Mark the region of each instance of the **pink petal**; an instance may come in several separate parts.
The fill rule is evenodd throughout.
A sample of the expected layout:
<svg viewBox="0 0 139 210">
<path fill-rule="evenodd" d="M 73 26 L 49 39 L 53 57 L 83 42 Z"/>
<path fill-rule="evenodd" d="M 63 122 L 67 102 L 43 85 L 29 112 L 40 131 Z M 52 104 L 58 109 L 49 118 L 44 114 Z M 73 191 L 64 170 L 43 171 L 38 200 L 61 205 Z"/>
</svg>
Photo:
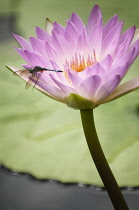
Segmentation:
<svg viewBox="0 0 139 210">
<path fill-rule="evenodd" d="M 30 42 L 20 36 L 19 36 L 15 34 L 13 34 L 13 35 L 23 49 L 32 50 L 32 46 L 31 46 Z"/>
<path fill-rule="evenodd" d="M 38 38 L 44 41 L 48 41 L 51 42 L 51 35 L 49 34 L 44 30 L 38 27 L 36 27 L 36 34 Z"/>
<path fill-rule="evenodd" d="M 134 55 L 133 56 L 129 63 L 131 66 L 132 64 L 136 58 L 139 54 L 139 39 L 132 45 L 131 50 L 134 49 L 135 49 Z"/>
<path fill-rule="evenodd" d="M 52 33 L 52 42 L 55 47 L 60 55 L 62 60 L 62 56 L 63 58 L 63 62 L 65 62 L 65 57 L 66 59 L 71 58 L 71 55 L 73 55 L 72 50 L 70 46 L 66 40 L 64 38 L 57 34 L 53 32 Z"/>
<path fill-rule="evenodd" d="M 102 45 L 102 20 L 100 20 L 93 28 L 90 33 L 88 39 L 89 45 L 91 48 L 91 49 L 95 51 L 96 59 L 99 60 L 100 58 L 101 49 Z"/>
<path fill-rule="evenodd" d="M 82 80 L 80 77 L 74 74 L 69 71 L 68 74 L 68 76 L 72 84 L 73 88 L 74 88 L 78 90 L 78 88 Z"/>
<path fill-rule="evenodd" d="M 92 10 L 89 17 L 87 26 L 86 27 L 87 32 L 90 33 L 91 32 L 93 27 L 99 22 L 100 22 L 101 18 L 102 20 L 102 15 L 100 9 L 98 5 L 95 5 Z"/>
<path fill-rule="evenodd" d="M 103 80 L 106 81 L 107 81 L 113 78 L 114 76 L 119 75 L 122 80 L 123 78 L 126 74 L 129 68 L 129 63 L 128 62 L 124 64 L 121 64 L 120 66 L 110 69 L 112 70 L 106 73 L 108 74 L 104 75 Z"/>
<path fill-rule="evenodd" d="M 99 104 L 100 104 L 113 92 L 120 82 L 120 76 L 118 75 L 114 76 L 113 78 L 102 85 L 96 94 L 95 99 L 98 105 Z"/>
<path fill-rule="evenodd" d="M 73 48 L 75 50 L 77 44 L 78 36 L 79 38 L 79 33 L 76 27 L 72 22 L 68 20 L 67 25 L 65 29 L 65 33 L 64 37 L 69 44 L 70 44 L 71 48 Z"/>
<path fill-rule="evenodd" d="M 90 68 L 91 67 L 88 67 L 83 70 L 85 71 L 78 72 L 78 75 L 82 80 L 88 77 L 92 76 L 92 72 Z"/>
<path fill-rule="evenodd" d="M 135 33 L 136 27 L 137 26 L 134 26 L 130 28 L 125 31 L 121 37 L 120 40 L 119 44 L 124 43 L 122 42 L 128 41 L 128 46 L 129 46 L 132 40 Z M 128 48 L 127 46 L 126 50 Z"/>
<path fill-rule="evenodd" d="M 50 62 L 48 61 L 50 60 L 47 60 L 36 52 L 25 50 L 24 52 L 26 56 L 30 62 L 31 63 L 35 65 L 35 66 L 39 66 L 47 68 L 50 68 L 51 70 L 51 66 L 52 67 Z"/>
<path fill-rule="evenodd" d="M 30 64 L 22 64 L 23 67 L 28 70 L 31 69 L 35 68 L 35 66 Z"/>
<path fill-rule="evenodd" d="M 114 100 L 120 97 L 133 91 L 139 88 L 139 77 L 138 77 L 136 78 L 135 78 L 131 80 L 124 83 L 115 89 L 115 90 L 110 96 L 106 98 L 103 102 L 104 103 Z"/>
<path fill-rule="evenodd" d="M 34 37 L 30 37 L 30 40 L 33 50 L 39 53 L 44 57 L 48 56 L 47 55 L 45 46 L 45 42 L 44 41 Z"/>
<path fill-rule="evenodd" d="M 46 51 L 48 58 L 54 60 L 58 57 L 58 53 L 56 49 L 53 45 L 54 44 L 49 43 L 51 42 L 46 41 L 45 44 Z"/>
<path fill-rule="evenodd" d="M 83 81 L 82 82 L 79 88 L 79 92 L 81 96 L 90 100 L 91 98 L 91 100 L 93 99 L 98 88 L 99 88 L 101 83 L 101 78 L 97 75 L 93 75 L 95 76 L 92 76 L 88 78 Z"/>
<path fill-rule="evenodd" d="M 63 98 L 67 95 L 60 89 L 51 85 L 44 83 L 38 80 L 37 82 L 35 79 L 30 79 L 36 84 L 38 85 L 36 86 L 35 84 L 36 89 L 37 87 L 37 86 L 41 87 L 44 91 L 43 92 L 48 95 L 57 100 L 61 100 L 59 101 L 64 102 Z"/>
<path fill-rule="evenodd" d="M 75 13 L 74 12 L 71 16 L 70 21 L 75 25 L 79 32 L 83 30 L 84 26 L 84 24 L 80 17 Z"/>
<path fill-rule="evenodd" d="M 62 70 L 60 68 L 55 61 L 51 60 L 50 61 L 52 65 L 54 70 Z"/>
<path fill-rule="evenodd" d="M 31 64 L 25 53 L 25 50 L 20 48 L 17 48 L 15 47 L 16 50 L 24 60 L 28 63 L 32 65 L 32 62 Z"/>
<path fill-rule="evenodd" d="M 94 75 L 100 75 L 98 76 L 103 77 L 106 73 L 105 69 L 99 64 L 101 63 L 97 63 L 93 65 L 89 67 L 88 67 L 83 71 L 78 73 L 79 77 L 83 80 Z"/>
<path fill-rule="evenodd" d="M 19 49 L 17 49 L 18 52 L 23 58 L 27 63 L 33 66 L 39 66 L 47 68 L 50 68 L 50 70 L 52 66 L 51 66 L 50 62 L 45 60 L 41 55 L 34 51 L 25 50 Z"/>
<path fill-rule="evenodd" d="M 84 55 L 84 54 L 88 53 L 89 49 L 89 45 L 86 31 L 84 28 L 83 30 L 80 34 L 78 40 L 76 52 L 82 55 Z"/>
<path fill-rule="evenodd" d="M 104 77 L 102 76 L 105 75 L 106 71 L 105 70 L 101 65 L 100 63 L 97 63 L 95 64 L 90 67 L 90 71 L 87 76 L 89 77 L 90 76 L 95 75 L 99 75 L 100 77 Z"/>
<path fill-rule="evenodd" d="M 51 79 L 55 82 L 58 87 L 68 96 L 70 93 L 76 93 L 77 95 L 77 91 L 71 87 L 70 87 L 66 85 L 65 85 L 57 80 L 55 79 L 54 75 L 50 74 Z"/>
<path fill-rule="evenodd" d="M 55 79 L 66 85 L 69 85 L 69 83 L 67 79 L 65 78 L 64 73 L 60 72 L 51 72 L 51 75 L 54 75 Z M 50 61 L 54 63 L 52 64 L 55 65 L 54 62 L 55 61 Z M 56 66 L 57 66 L 57 65 L 56 64 Z M 58 68 L 57 67 L 57 69 L 58 69 Z M 51 79 L 51 81 L 52 81 L 52 80 Z"/>
<path fill-rule="evenodd" d="M 113 60 L 111 56 L 111 55 L 108 54 L 103 60 L 99 62 L 103 69 L 105 69 L 106 72 L 109 72 L 110 71 L 112 66 Z"/>
<path fill-rule="evenodd" d="M 53 32 L 58 34 L 62 36 L 64 36 L 65 31 L 64 27 L 59 24 L 56 22 L 55 21 L 53 25 L 54 29 L 53 27 Z"/>
<path fill-rule="evenodd" d="M 113 68 L 115 68 L 121 66 L 121 64 L 129 63 L 130 66 L 133 57 L 135 53 L 135 48 L 131 49 L 129 49 L 131 50 L 126 53 L 120 58 L 114 61 L 114 65 Z"/>
<path fill-rule="evenodd" d="M 107 34 L 108 34 L 110 30 L 118 24 L 118 15 L 116 15 L 110 19 L 104 27 L 103 30 L 103 40 Z"/>
<path fill-rule="evenodd" d="M 103 41 L 102 48 L 102 56 L 104 57 L 108 54 L 112 54 L 116 48 L 119 41 L 120 35 L 122 28 L 123 24 L 121 21 L 120 23 L 115 26 L 115 27 L 111 29 Z"/>
<path fill-rule="evenodd" d="M 115 60 L 116 60 L 122 57 L 123 55 L 128 49 L 133 38 L 135 31 L 135 26 L 134 26 L 130 28 L 126 31 L 124 33 L 121 37 L 119 42 L 119 46 L 117 48 L 115 52 Z"/>
</svg>

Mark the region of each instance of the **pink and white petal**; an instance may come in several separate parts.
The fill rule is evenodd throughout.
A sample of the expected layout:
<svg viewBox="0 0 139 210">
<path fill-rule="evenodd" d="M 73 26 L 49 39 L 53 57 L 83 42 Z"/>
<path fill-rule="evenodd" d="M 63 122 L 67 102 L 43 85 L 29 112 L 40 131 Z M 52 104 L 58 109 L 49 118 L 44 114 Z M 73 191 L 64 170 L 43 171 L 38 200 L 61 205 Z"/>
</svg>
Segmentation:
<svg viewBox="0 0 139 210">
<path fill-rule="evenodd" d="M 107 54 L 112 54 L 115 50 L 118 44 L 122 28 L 123 24 L 123 22 L 118 23 L 114 28 L 112 28 L 104 39 L 102 45 L 102 55 L 103 59 Z"/>
<path fill-rule="evenodd" d="M 60 56 L 57 55 L 59 55 L 57 50 L 56 49 L 53 45 L 54 44 L 49 43 L 51 42 L 46 41 L 45 44 L 45 48 L 48 58 L 54 60 L 58 60 L 56 59 Z"/>
<path fill-rule="evenodd" d="M 103 39 L 104 39 L 111 29 L 117 25 L 119 21 L 118 20 L 118 15 L 113 15 L 115 16 L 111 18 L 106 24 L 103 29 Z"/>
<path fill-rule="evenodd" d="M 64 37 L 69 44 L 70 44 L 71 48 L 73 48 L 75 51 L 76 47 L 78 38 L 79 37 L 79 33 L 75 25 L 69 20 L 67 22 L 67 27 L 66 25 Z"/>
<path fill-rule="evenodd" d="M 23 67 L 28 70 L 31 69 L 32 69 L 36 67 L 33 65 L 26 64 L 22 64 Z"/>
<path fill-rule="evenodd" d="M 92 100 L 94 99 L 94 96 L 99 87 L 100 87 L 101 83 L 101 79 L 98 75 L 94 75 L 94 76 L 89 77 L 83 81 L 82 82 L 79 87 L 79 94 L 83 97 L 87 99 Z"/>
<path fill-rule="evenodd" d="M 73 93 L 78 94 L 78 92 L 73 88 L 62 83 L 57 80 L 56 79 L 54 76 L 55 75 L 50 74 L 51 79 L 55 82 L 58 87 L 65 93 L 66 93 L 67 97 L 70 93 Z"/>
<path fill-rule="evenodd" d="M 134 55 L 133 56 L 129 63 L 131 66 L 132 64 L 136 58 L 139 54 L 139 39 L 132 45 L 131 50 L 134 49 L 135 49 Z"/>
<path fill-rule="evenodd" d="M 51 33 L 53 29 L 53 22 L 48 19 L 50 18 L 46 18 L 45 26 L 45 30 L 48 34 L 52 34 Z"/>
<path fill-rule="evenodd" d="M 83 80 L 87 78 L 88 77 L 92 76 L 92 71 L 91 73 L 90 67 L 88 67 L 83 70 L 85 71 L 78 72 L 78 76 Z"/>
<path fill-rule="evenodd" d="M 64 71 L 63 73 L 61 72 L 52 72 L 54 73 L 50 73 L 54 75 L 56 79 L 64 84 L 68 85 L 69 83 L 67 79 L 62 75 L 64 75 Z M 60 68 L 54 61 L 50 60 L 50 61 L 52 64 L 55 70 L 62 70 Z"/>
<path fill-rule="evenodd" d="M 109 72 L 110 71 L 112 66 L 113 60 L 112 56 L 110 54 L 109 53 L 103 60 L 99 62 L 103 69 L 105 69 L 105 72 Z"/>
<path fill-rule="evenodd" d="M 130 46 L 132 46 L 139 38 L 139 27 L 135 32 L 133 39 Z"/>
<path fill-rule="evenodd" d="M 128 45 L 128 40 L 124 40 L 126 41 L 124 42 L 119 46 L 117 48 L 115 51 L 113 58 L 114 56 L 114 61 L 115 63 L 120 59 L 123 57 L 124 53 L 126 54 L 127 52 L 126 53 Z"/>
<path fill-rule="evenodd" d="M 69 71 L 68 72 L 68 76 L 73 88 L 76 88 L 74 89 L 78 90 L 79 86 L 82 81 L 82 80 L 79 76 L 74 74 Z"/>
<path fill-rule="evenodd" d="M 30 74 L 27 70 L 26 72 L 26 69 L 23 69 L 11 66 L 6 66 L 8 69 L 16 73 L 16 75 L 20 76 L 21 78 L 27 82 L 29 81 Z"/>
<path fill-rule="evenodd" d="M 62 70 L 60 68 L 55 61 L 51 60 L 50 61 L 54 70 Z"/>
<path fill-rule="evenodd" d="M 56 87 L 42 82 L 38 80 L 37 82 L 35 79 L 31 79 L 34 83 L 35 84 L 35 88 L 39 89 L 38 88 L 39 86 L 42 90 L 42 92 L 51 97 L 59 101 L 64 102 L 64 99 L 63 99 L 66 95 L 62 90 Z"/>
<path fill-rule="evenodd" d="M 110 72 L 107 72 L 103 77 L 103 81 L 105 81 L 103 82 L 108 81 L 114 77 L 114 76 L 119 75 L 122 80 L 124 76 L 125 76 L 129 69 L 129 63 L 126 63 L 122 65 L 115 68 L 112 68 Z"/>
<path fill-rule="evenodd" d="M 58 34 L 62 36 L 63 38 L 64 36 L 65 30 L 63 26 L 62 26 L 56 22 L 54 22 L 53 27 L 53 32 Z"/>
<path fill-rule="evenodd" d="M 100 63 L 97 63 L 93 65 L 89 67 L 88 67 L 83 71 L 78 73 L 78 75 L 82 80 L 92 76 L 95 75 L 100 75 L 98 76 L 102 77 L 106 74 L 106 70 L 102 67 Z"/>
<path fill-rule="evenodd" d="M 18 74 L 18 71 L 23 70 L 25 70 L 20 68 L 7 65 L 6 66 L 9 70 L 13 72 L 17 72 Z"/>
<path fill-rule="evenodd" d="M 51 42 L 52 40 L 51 35 L 44 30 L 38 27 L 36 27 L 36 32 L 37 38 L 43 40 L 43 41 L 47 41 Z"/>
<path fill-rule="evenodd" d="M 33 65 L 34 66 L 38 66 L 46 68 L 50 68 L 51 70 L 52 66 L 49 60 L 47 60 L 38 53 L 34 51 L 24 50 L 24 53 L 27 59 L 25 60 L 28 60 L 28 63 Z"/>
<path fill-rule="evenodd" d="M 36 81 L 37 83 L 39 81 L 43 83 L 51 85 L 55 87 L 58 87 L 52 80 L 49 75 L 50 73 L 50 71 L 42 71 L 44 72 L 39 72 L 38 78 L 37 76 L 36 79 L 37 78 Z M 35 79 L 35 78 L 32 79 L 36 80 Z"/>
<path fill-rule="evenodd" d="M 131 48 L 133 49 L 129 49 L 131 50 L 127 52 L 128 53 L 123 54 L 123 56 L 118 59 L 114 60 L 113 68 L 115 68 L 121 66 L 121 64 L 129 63 L 130 64 L 133 57 L 135 53 L 135 48 Z"/>
<path fill-rule="evenodd" d="M 98 105 L 102 103 L 103 103 L 103 102 L 116 88 L 119 84 L 121 80 L 120 76 L 118 75 L 115 76 L 110 80 L 104 83 L 100 88 L 96 94 L 95 97 L 96 104 L 98 104 Z"/>
<path fill-rule="evenodd" d="M 23 49 L 32 50 L 32 46 L 31 46 L 30 42 L 18 35 L 14 34 L 12 34 L 14 37 L 18 42 Z"/>
<path fill-rule="evenodd" d="M 79 36 L 77 45 L 76 52 L 80 54 L 81 55 L 87 55 L 88 56 L 89 49 L 89 45 L 86 31 L 87 30 L 83 29 Z"/>
<path fill-rule="evenodd" d="M 47 55 L 45 46 L 45 42 L 44 41 L 34 37 L 30 37 L 30 40 L 33 50 L 41 54 L 42 56 L 46 58 Z"/>
<path fill-rule="evenodd" d="M 92 10 L 89 17 L 87 27 L 86 25 L 86 29 L 89 35 L 90 31 L 91 32 L 93 27 L 99 22 L 100 22 L 100 21 L 102 18 L 102 14 L 98 5 L 95 5 Z"/>
<path fill-rule="evenodd" d="M 104 68 L 102 67 L 100 63 L 97 63 L 91 66 L 90 67 L 90 71 L 88 75 L 86 76 L 90 77 L 88 76 L 99 75 L 101 77 L 103 77 L 104 76 L 106 72 Z"/>
<path fill-rule="evenodd" d="M 106 102 L 112 101 L 118 98 L 131 92 L 137 89 L 139 89 L 139 77 L 138 77 L 136 78 L 135 78 L 122 84 L 115 89 L 115 91 L 104 100 L 103 103 L 108 103 Z"/>
<path fill-rule="evenodd" d="M 70 21 L 75 25 L 79 32 L 83 30 L 84 26 L 85 27 L 83 22 L 81 18 L 75 13 L 74 12 L 71 16 Z"/>
<path fill-rule="evenodd" d="M 25 53 L 25 50 L 20 48 L 17 48 L 15 47 L 16 50 L 20 55 L 29 65 L 34 66 L 34 64 L 32 64 L 28 58 Z"/>
<path fill-rule="evenodd" d="M 88 37 L 88 39 L 89 45 L 91 49 L 90 49 L 91 51 L 94 50 L 97 61 L 98 60 L 100 59 L 100 55 L 102 46 L 102 34 L 103 30 L 102 25 L 102 20 L 100 20 L 93 28 L 90 33 Z"/>
<path fill-rule="evenodd" d="M 64 84 L 68 86 L 69 86 L 69 81 L 65 78 L 64 73 L 56 72 L 54 72 L 50 74 L 54 75 L 55 79 Z M 52 80 L 51 79 L 51 81 L 52 81 Z"/>
<path fill-rule="evenodd" d="M 115 52 L 115 60 L 120 59 L 123 55 L 128 50 L 133 37 L 135 32 L 135 26 L 134 26 L 130 28 L 126 31 L 124 33 L 121 37 L 119 42 L 119 46 L 117 48 Z"/>
<path fill-rule="evenodd" d="M 65 62 L 65 58 L 67 59 L 71 58 L 72 54 L 73 56 L 73 51 L 70 46 L 68 42 L 61 36 L 53 32 L 52 33 L 52 42 L 55 47 L 57 50 L 63 62 Z"/>
<path fill-rule="evenodd" d="M 132 27 L 128 29 L 124 32 L 120 38 L 119 45 L 122 43 L 126 41 L 128 44 L 128 45 L 125 50 L 128 48 L 133 38 L 134 34 L 135 34 L 136 26 L 132 26 Z"/>
</svg>

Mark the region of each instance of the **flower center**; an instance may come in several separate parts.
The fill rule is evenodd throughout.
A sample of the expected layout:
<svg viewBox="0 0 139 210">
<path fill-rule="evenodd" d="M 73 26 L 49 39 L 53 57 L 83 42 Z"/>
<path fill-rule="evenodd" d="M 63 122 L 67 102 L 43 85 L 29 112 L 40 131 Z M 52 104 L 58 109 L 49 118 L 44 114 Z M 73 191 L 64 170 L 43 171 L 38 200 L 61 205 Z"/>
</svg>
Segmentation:
<svg viewBox="0 0 139 210">
<path fill-rule="evenodd" d="M 90 55 L 86 56 L 86 57 L 80 54 L 76 55 L 78 54 L 76 52 L 74 57 L 73 55 L 69 62 L 67 60 L 66 62 L 66 66 L 72 70 L 79 72 L 83 71 L 84 69 L 93 65 L 93 64 L 97 62 L 96 59 L 95 53 L 94 52 L 94 56 Z"/>
</svg>

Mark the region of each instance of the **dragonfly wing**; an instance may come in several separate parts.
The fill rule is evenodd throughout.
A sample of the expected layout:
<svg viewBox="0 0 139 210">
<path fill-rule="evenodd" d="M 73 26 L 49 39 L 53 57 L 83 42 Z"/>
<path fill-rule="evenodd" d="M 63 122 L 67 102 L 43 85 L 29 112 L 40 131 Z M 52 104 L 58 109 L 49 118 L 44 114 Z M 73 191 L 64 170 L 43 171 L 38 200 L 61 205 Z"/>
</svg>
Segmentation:
<svg viewBox="0 0 139 210">
<path fill-rule="evenodd" d="M 29 79 L 25 86 L 25 89 L 28 89 L 31 85 L 32 81 Z"/>
<path fill-rule="evenodd" d="M 29 78 L 30 78 L 26 84 L 25 88 L 28 89 L 32 84 L 34 90 L 35 86 L 37 83 L 39 79 L 39 78 L 41 75 L 37 73 L 33 73 Z M 35 81 L 36 82 L 33 81 L 34 79 Z"/>
<path fill-rule="evenodd" d="M 30 73 L 28 70 L 23 69 L 21 70 L 16 71 L 12 74 L 17 75 L 26 80 L 26 78 L 29 78 L 31 74 Z"/>
</svg>

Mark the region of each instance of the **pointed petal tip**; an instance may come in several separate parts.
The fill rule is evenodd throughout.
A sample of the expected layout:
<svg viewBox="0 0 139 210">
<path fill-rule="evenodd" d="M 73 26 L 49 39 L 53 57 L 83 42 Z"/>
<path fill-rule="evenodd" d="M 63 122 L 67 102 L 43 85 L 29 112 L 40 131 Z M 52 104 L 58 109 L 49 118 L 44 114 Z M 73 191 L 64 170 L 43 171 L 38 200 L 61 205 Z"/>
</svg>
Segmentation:
<svg viewBox="0 0 139 210">
<path fill-rule="evenodd" d="M 100 8 L 98 4 L 95 4 L 92 9 L 90 14 L 96 12 L 96 11 L 100 11 Z"/>
<path fill-rule="evenodd" d="M 122 84 L 116 88 L 114 92 L 103 101 L 103 103 L 106 103 L 117 99 L 125 95 L 138 89 L 139 89 L 139 77 L 132 79 Z"/>
<path fill-rule="evenodd" d="M 97 4 L 95 4 L 93 8 L 99 8 L 100 9 L 99 5 Z"/>
<path fill-rule="evenodd" d="M 15 34 L 13 32 L 12 35 L 14 37 L 19 36 Z"/>
<path fill-rule="evenodd" d="M 5 65 L 7 69 L 8 68 L 10 71 L 15 72 L 21 70 L 21 68 L 13 67 L 15 66 Z"/>
<path fill-rule="evenodd" d="M 53 27 L 53 22 L 48 18 L 46 18 L 45 27 L 46 33 L 47 31 L 50 35 L 51 34 Z"/>
</svg>

